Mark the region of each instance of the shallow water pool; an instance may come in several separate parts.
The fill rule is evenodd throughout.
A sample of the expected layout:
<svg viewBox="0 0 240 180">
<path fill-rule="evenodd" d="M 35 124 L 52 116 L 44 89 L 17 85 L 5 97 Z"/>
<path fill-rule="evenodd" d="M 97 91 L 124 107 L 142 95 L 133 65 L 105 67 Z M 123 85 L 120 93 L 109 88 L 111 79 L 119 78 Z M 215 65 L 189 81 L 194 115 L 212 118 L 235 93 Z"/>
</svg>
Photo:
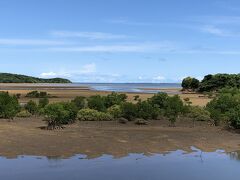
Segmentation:
<svg viewBox="0 0 240 180">
<path fill-rule="evenodd" d="M 88 159 L 85 155 L 76 155 L 67 159 L 43 157 L 27 156 L 20 156 L 15 159 L 8 159 L 4 157 L 0 157 L 0 179 L 3 180 L 204 180 L 240 180 L 240 163 L 238 153 L 224 153 L 223 151 L 219 151 L 207 153 L 199 150 L 189 153 L 179 150 L 163 154 L 153 154 L 148 156 L 141 154 L 130 154 L 126 157 L 119 158 L 115 158 L 110 155 L 103 155 L 100 157 L 92 159 Z"/>
</svg>

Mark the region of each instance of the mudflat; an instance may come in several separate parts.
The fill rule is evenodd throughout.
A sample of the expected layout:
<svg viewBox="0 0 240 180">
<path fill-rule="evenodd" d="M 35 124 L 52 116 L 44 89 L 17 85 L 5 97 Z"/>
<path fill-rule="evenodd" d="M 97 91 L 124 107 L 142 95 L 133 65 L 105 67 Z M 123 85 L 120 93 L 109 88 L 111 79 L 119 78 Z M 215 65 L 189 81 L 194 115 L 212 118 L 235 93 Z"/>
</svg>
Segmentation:
<svg viewBox="0 0 240 180">
<path fill-rule="evenodd" d="M 42 118 L 16 118 L 12 121 L 6 120 L 0 120 L 0 135 L 1 139 L 0 144 L 0 156 L 13 157 L 20 155 L 52 156 L 69 157 L 78 154 L 86 154 L 90 158 L 98 157 L 104 154 L 109 154 L 115 157 L 120 157 L 125 156 L 130 153 L 143 153 L 147 155 L 153 153 L 166 153 L 173 150 L 181 149 L 190 152 L 192 146 L 200 149 L 204 151 L 214 151 L 218 149 L 222 149 L 228 152 L 240 150 L 240 134 L 231 131 L 223 127 L 214 127 L 206 122 L 197 122 L 193 127 L 193 123 L 189 120 L 180 120 L 176 123 L 176 127 L 169 127 L 169 122 L 166 120 L 154 120 L 150 121 L 149 125 L 143 126 L 136 125 L 132 122 L 125 124 L 120 124 L 114 121 L 108 122 L 78 122 L 74 124 L 65 126 L 64 129 L 52 131 L 41 129 L 47 125 L 42 120 Z"/>
<path fill-rule="evenodd" d="M 68 101 L 73 99 L 77 96 L 81 96 L 88 97 L 94 95 L 106 95 L 112 92 L 104 91 L 99 91 L 91 90 L 89 87 L 85 86 L 73 86 L 73 87 L 62 84 L 42 84 L 22 83 L 0 83 L 0 91 L 6 91 L 10 93 L 11 94 L 21 94 L 21 98 L 18 100 L 22 103 L 26 103 L 30 100 L 37 100 L 35 101 L 39 100 L 35 98 L 33 99 L 25 97 L 27 93 L 33 91 L 33 90 L 44 91 L 55 97 L 53 98 L 49 98 L 50 102 L 55 102 Z M 182 99 L 187 98 L 189 98 L 193 105 L 205 106 L 211 99 L 201 94 L 195 93 L 188 94 L 180 93 L 180 89 L 178 88 L 157 88 L 157 90 L 161 90 L 163 92 L 169 93 L 169 95 L 176 94 L 178 93 L 179 95 Z M 129 101 L 133 102 L 134 100 L 134 96 L 139 95 L 142 100 L 145 100 L 153 96 L 155 94 L 147 93 L 128 93 L 126 92 Z M 143 88 L 145 89 L 152 90 L 156 90 L 156 88 L 148 89 L 150 88 Z"/>
</svg>

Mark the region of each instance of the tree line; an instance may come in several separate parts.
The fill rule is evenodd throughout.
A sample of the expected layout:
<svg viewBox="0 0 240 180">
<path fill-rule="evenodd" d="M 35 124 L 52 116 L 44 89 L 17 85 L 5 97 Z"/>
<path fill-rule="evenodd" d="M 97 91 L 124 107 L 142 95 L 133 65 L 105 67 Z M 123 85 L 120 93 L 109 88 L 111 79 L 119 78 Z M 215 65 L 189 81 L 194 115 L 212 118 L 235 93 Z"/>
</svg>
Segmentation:
<svg viewBox="0 0 240 180">
<path fill-rule="evenodd" d="M 71 81 L 67 79 L 59 78 L 54 78 L 48 79 L 38 78 L 30 76 L 16 74 L 6 73 L 0 73 L 0 83 L 71 83 Z"/>
<path fill-rule="evenodd" d="M 114 92 L 106 96 L 97 95 L 88 97 L 88 98 L 79 96 L 69 102 L 49 103 L 48 97 L 40 98 L 38 102 L 31 100 L 23 107 L 20 106 L 16 95 L 12 96 L 5 92 L 0 92 L 0 118 L 28 117 L 33 116 L 42 116 L 44 120 L 47 124 L 47 128 L 50 129 L 60 128 L 64 125 L 73 123 L 77 121 L 117 121 L 124 124 L 133 121 L 137 124 L 142 125 L 148 124 L 149 120 L 153 120 L 168 119 L 171 126 L 175 126 L 175 122 L 180 118 L 184 117 L 191 118 L 193 122 L 198 121 L 206 121 L 211 122 L 216 126 L 221 123 L 225 123 L 231 127 L 236 128 L 240 128 L 240 90 L 236 88 L 228 89 L 226 88 L 221 90 L 213 100 L 208 103 L 206 107 L 192 106 L 190 101 L 187 98 L 183 100 L 177 95 L 171 96 L 165 93 L 157 93 L 152 97 L 144 101 L 136 97 L 134 102 L 128 102 L 126 94 L 119 94 Z"/>
<path fill-rule="evenodd" d="M 188 77 L 184 78 L 182 82 L 182 86 L 183 90 L 197 91 L 200 92 L 212 92 L 217 91 L 223 88 L 240 88 L 240 74 L 214 74 L 216 75 L 208 74 L 210 75 L 206 75 L 202 81 L 200 81 L 197 79 L 192 77 Z"/>
</svg>

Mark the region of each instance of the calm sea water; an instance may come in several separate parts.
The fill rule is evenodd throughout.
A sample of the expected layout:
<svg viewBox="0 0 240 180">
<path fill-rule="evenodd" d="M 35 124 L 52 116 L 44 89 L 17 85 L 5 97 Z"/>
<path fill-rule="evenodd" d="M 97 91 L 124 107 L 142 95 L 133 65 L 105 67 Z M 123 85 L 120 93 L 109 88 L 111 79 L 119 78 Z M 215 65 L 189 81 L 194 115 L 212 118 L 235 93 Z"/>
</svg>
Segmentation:
<svg viewBox="0 0 240 180">
<path fill-rule="evenodd" d="M 106 91 L 125 92 L 129 92 L 146 93 L 155 93 L 163 91 L 161 90 L 156 90 L 159 89 L 180 88 L 181 88 L 181 84 L 175 83 L 74 83 L 71 85 L 81 85 L 90 87 L 93 90 L 102 91 Z"/>
<path fill-rule="evenodd" d="M 83 155 L 77 155 L 67 159 L 26 156 L 21 156 L 15 159 L 0 158 L 0 179 L 3 180 L 240 180 L 240 166 L 239 155 L 236 153 L 225 153 L 222 151 L 212 152 L 208 153 L 197 150 L 191 153 L 187 153 L 179 150 L 166 154 L 155 154 L 150 156 L 146 156 L 142 154 L 130 154 L 126 157 L 119 158 L 115 158 L 109 155 L 102 155 L 100 158 L 90 159 Z"/>
</svg>

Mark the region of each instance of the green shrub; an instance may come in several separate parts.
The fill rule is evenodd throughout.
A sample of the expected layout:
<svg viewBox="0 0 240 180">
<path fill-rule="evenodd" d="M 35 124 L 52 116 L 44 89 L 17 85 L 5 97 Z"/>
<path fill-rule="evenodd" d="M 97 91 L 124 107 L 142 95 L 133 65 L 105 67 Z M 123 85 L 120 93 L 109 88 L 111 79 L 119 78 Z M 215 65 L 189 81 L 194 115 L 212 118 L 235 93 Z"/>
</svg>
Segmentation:
<svg viewBox="0 0 240 180">
<path fill-rule="evenodd" d="M 171 97 L 169 96 L 167 99 L 166 107 L 165 111 L 165 115 L 169 120 L 174 127 L 176 121 L 178 117 L 183 111 L 184 108 L 183 103 L 179 96 L 177 95 L 175 95 Z"/>
<path fill-rule="evenodd" d="M 8 93 L 4 92 L 0 92 L 0 118 L 11 118 L 11 119 L 16 116 L 16 115 L 19 111 L 20 110 L 20 106 L 18 102 L 18 98 L 17 100 L 16 96 L 10 96 Z"/>
<path fill-rule="evenodd" d="M 35 102 L 31 100 L 24 106 L 24 107 L 27 111 L 33 115 L 37 114 L 38 110 L 38 106 L 37 106 L 36 102 Z"/>
<path fill-rule="evenodd" d="M 44 113 L 45 117 L 44 121 L 46 121 L 48 125 L 48 129 L 55 129 L 56 127 L 60 127 L 64 124 L 72 123 L 75 119 L 74 119 L 76 116 L 73 111 L 72 106 L 70 103 L 54 103 L 47 105 L 44 109 Z"/>
<path fill-rule="evenodd" d="M 192 118 L 195 121 L 209 121 L 211 119 L 210 116 L 210 112 L 201 107 L 197 106 L 190 106 L 189 109 L 188 117 Z"/>
<path fill-rule="evenodd" d="M 126 102 L 122 103 L 120 107 L 121 107 L 122 114 L 122 118 L 123 117 L 129 120 L 130 121 L 137 117 L 137 105 L 129 102 Z"/>
<path fill-rule="evenodd" d="M 32 91 L 28 93 L 27 92 L 26 97 L 33 98 L 38 98 L 39 96 L 39 92 L 37 91 Z"/>
<path fill-rule="evenodd" d="M 68 111 L 68 115 L 66 117 L 62 122 L 62 124 L 67 124 L 74 123 L 77 118 L 78 109 L 76 105 L 74 103 L 70 102 L 63 102 L 61 103 L 66 111 Z"/>
<path fill-rule="evenodd" d="M 108 108 L 114 105 L 119 105 L 123 102 L 126 102 L 127 96 L 126 94 L 121 94 L 114 92 L 112 92 L 112 93 L 106 96 L 105 99 L 104 98 L 106 108 Z"/>
<path fill-rule="evenodd" d="M 81 96 L 78 96 L 76 97 L 70 102 L 74 103 L 79 110 L 85 108 L 86 104 L 86 98 Z"/>
<path fill-rule="evenodd" d="M 26 110 L 23 110 L 19 112 L 19 114 L 18 112 L 16 116 L 22 118 L 32 117 L 31 116 L 32 114 Z"/>
<path fill-rule="evenodd" d="M 40 92 L 36 91 L 32 91 L 28 93 L 27 92 L 26 97 L 31 98 L 41 98 L 50 97 L 49 93 L 48 95 L 47 92 Z"/>
<path fill-rule="evenodd" d="M 152 97 L 150 99 L 149 97 L 149 102 L 153 104 L 153 105 L 157 105 L 160 109 L 165 109 L 167 105 L 168 101 L 168 97 L 167 93 L 164 93 L 160 92 L 156 94 Z"/>
<path fill-rule="evenodd" d="M 235 128 L 238 129 L 240 129 L 240 105 L 239 105 L 233 109 L 230 109 L 228 113 L 228 116 L 230 121 L 230 125 Z"/>
<path fill-rule="evenodd" d="M 186 77 L 188 78 L 184 78 L 182 82 L 182 88 L 185 89 L 190 90 L 194 90 L 198 89 L 200 83 L 198 79 L 190 77 Z"/>
<path fill-rule="evenodd" d="M 159 106 L 154 105 L 150 103 L 148 102 L 150 101 L 139 101 L 137 104 L 137 117 L 145 119 L 157 119 L 160 113 L 160 111 L 158 107 Z"/>
<path fill-rule="evenodd" d="M 47 105 L 49 104 L 49 100 L 46 96 L 45 98 L 41 98 L 39 101 L 38 108 L 39 106 L 39 109 L 43 108 Z"/>
<path fill-rule="evenodd" d="M 103 111 L 102 112 L 106 111 L 105 100 L 105 98 L 99 95 L 95 95 L 97 96 L 90 96 L 88 99 L 88 106 L 91 110 L 92 109 L 99 111 Z"/>
<path fill-rule="evenodd" d="M 78 112 L 77 116 L 78 120 L 83 121 L 109 121 L 113 120 L 113 118 L 110 114 L 102 112 L 96 111 L 98 110 L 90 109 L 82 109 Z"/>
<path fill-rule="evenodd" d="M 120 105 L 114 105 L 110 107 L 107 109 L 107 112 L 113 116 L 115 118 L 120 118 L 122 115 L 122 113 Z"/>
</svg>

